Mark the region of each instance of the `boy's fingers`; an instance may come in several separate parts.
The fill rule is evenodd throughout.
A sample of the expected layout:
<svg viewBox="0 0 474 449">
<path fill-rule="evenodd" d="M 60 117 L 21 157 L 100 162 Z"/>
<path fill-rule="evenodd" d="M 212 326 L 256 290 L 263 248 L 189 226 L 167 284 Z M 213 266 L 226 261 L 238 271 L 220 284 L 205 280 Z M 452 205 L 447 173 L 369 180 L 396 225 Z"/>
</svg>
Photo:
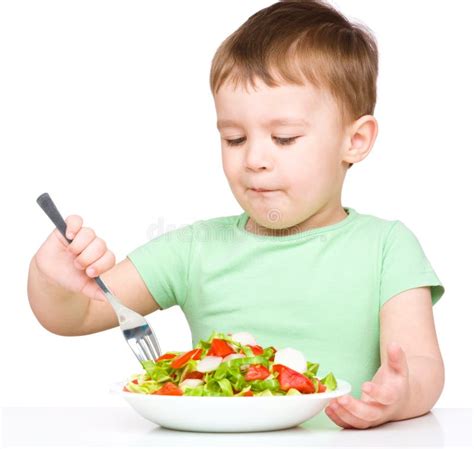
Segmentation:
<svg viewBox="0 0 474 449">
<path fill-rule="evenodd" d="M 342 421 L 350 426 L 361 429 L 365 429 L 370 427 L 370 423 L 367 421 L 356 416 L 344 407 L 339 405 L 334 411 L 333 406 L 331 411 Z"/>
<path fill-rule="evenodd" d="M 83 252 L 88 245 L 96 238 L 95 232 L 90 228 L 82 227 L 69 245 L 68 249 L 72 254 L 78 255 Z"/>
<path fill-rule="evenodd" d="M 87 267 L 86 274 L 90 277 L 96 277 L 100 275 L 104 272 L 112 268 L 115 264 L 115 255 L 108 249 L 104 255 Z"/>
<path fill-rule="evenodd" d="M 352 426 L 340 418 L 331 407 L 326 407 L 325 411 L 328 417 L 337 425 L 344 428 L 353 428 L 353 426 Z"/>
<path fill-rule="evenodd" d="M 92 264 L 105 254 L 107 247 L 105 241 L 99 237 L 95 237 L 86 247 L 81 253 L 74 261 L 82 267 L 87 267 Z"/>
<path fill-rule="evenodd" d="M 370 383 L 365 383 L 362 388 L 365 393 L 373 399 L 378 402 L 384 405 L 389 405 L 393 403 L 398 399 L 396 389 L 395 391 L 394 387 L 382 384 L 377 384 L 372 382 Z"/>
<path fill-rule="evenodd" d="M 371 423 L 378 421 L 381 417 L 383 410 L 383 406 L 377 403 L 373 404 L 369 404 L 366 402 L 356 399 L 349 395 L 346 395 L 338 398 L 339 407 L 336 409 L 341 411 L 341 413 L 337 413 L 344 419 L 345 419 L 342 413 L 346 411 L 352 415 L 355 420 L 360 420 Z M 342 401 L 346 401 L 343 404 Z"/>
<path fill-rule="evenodd" d="M 101 288 L 97 285 L 94 296 L 93 295 L 92 299 L 95 300 L 104 302 L 108 300 L 107 299 L 104 293 Z M 94 280 L 93 282 L 95 282 Z"/>
<path fill-rule="evenodd" d="M 81 228 L 83 224 L 83 220 L 81 216 L 77 215 L 70 215 L 65 219 L 66 225 L 66 237 L 72 240 L 76 235 Z"/>
</svg>

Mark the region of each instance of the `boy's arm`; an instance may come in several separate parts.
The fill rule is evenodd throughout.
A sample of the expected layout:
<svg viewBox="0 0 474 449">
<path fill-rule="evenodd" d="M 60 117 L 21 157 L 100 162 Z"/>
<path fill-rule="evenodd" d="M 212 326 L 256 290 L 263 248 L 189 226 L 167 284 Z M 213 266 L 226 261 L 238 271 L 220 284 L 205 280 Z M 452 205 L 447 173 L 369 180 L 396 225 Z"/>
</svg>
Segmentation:
<svg viewBox="0 0 474 449">
<path fill-rule="evenodd" d="M 152 296 L 134 265 L 127 257 L 110 269 L 99 276 L 123 305 L 143 315 L 146 315 L 161 308 L 157 303 Z M 98 332 L 118 326 L 118 320 L 115 312 L 112 307 L 108 302 L 96 301 L 90 301 L 84 320 L 80 329 L 80 335 L 85 335 Z"/>
<path fill-rule="evenodd" d="M 91 299 L 80 293 L 72 293 L 50 282 L 37 267 L 35 257 L 30 261 L 28 281 L 28 296 L 33 312 L 41 324 L 49 331 L 59 335 L 68 336 L 85 335 L 102 331 L 117 326 L 118 322 L 116 315 L 112 307 L 108 302 Z M 129 259 L 126 258 L 109 270 L 100 275 L 113 294 L 126 306 L 144 315 L 148 314 L 160 308 L 151 295 L 135 267 Z"/>
<path fill-rule="evenodd" d="M 41 272 L 38 266 L 35 255 L 31 259 L 29 267 L 27 286 L 27 292 L 29 303 L 34 314 L 43 327 L 53 333 L 60 335 L 75 335 L 74 331 L 84 319 L 88 306 L 91 299 L 86 296 L 79 293 L 73 293 L 53 282 Z"/>
<path fill-rule="evenodd" d="M 430 411 L 440 396 L 444 385 L 444 365 L 437 338 L 434 321 L 431 291 L 429 287 L 421 287 L 405 291 L 393 297 L 383 305 L 380 315 L 380 342 L 381 364 L 385 364 L 387 360 L 387 344 L 393 341 L 399 343 L 406 355 L 408 367 L 409 394 L 407 402 L 392 418 L 392 420 L 401 420 L 422 415 Z"/>
<path fill-rule="evenodd" d="M 421 287 L 403 291 L 384 303 L 380 313 L 380 341 L 381 365 L 370 382 L 364 382 L 360 401 L 348 394 L 331 400 L 326 410 L 327 415 L 338 425 L 345 428 L 357 428 L 364 429 L 377 426 L 386 422 L 407 419 L 425 414 L 433 407 L 442 392 L 444 381 L 444 366 L 437 340 L 432 310 L 432 301 L 430 287 Z"/>
</svg>

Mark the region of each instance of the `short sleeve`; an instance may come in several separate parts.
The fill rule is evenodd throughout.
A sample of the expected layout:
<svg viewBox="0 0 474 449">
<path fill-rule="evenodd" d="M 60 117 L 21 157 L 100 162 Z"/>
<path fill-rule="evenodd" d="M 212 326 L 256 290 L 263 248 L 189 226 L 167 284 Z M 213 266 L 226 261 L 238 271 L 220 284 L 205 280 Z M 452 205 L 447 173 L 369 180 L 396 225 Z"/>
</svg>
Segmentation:
<svg viewBox="0 0 474 449">
<path fill-rule="evenodd" d="M 382 253 L 382 261 L 380 285 L 380 307 L 387 301 L 395 295 L 409 289 L 425 286 L 430 286 L 433 306 L 441 297 L 445 290 L 427 258 L 418 240 L 412 231 L 405 225 L 397 219 L 392 226 L 389 231 L 385 241 Z"/>
<path fill-rule="evenodd" d="M 187 293 L 188 274 L 190 254 L 192 245 L 193 225 L 188 225 L 181 228 L 167 232 L 156 237 L 127 254 L 127 258 L 133 263 L 149 291 L 161 309 L 166 309 L 176 305 L 181 306 L 185 301 Z"/>
</svg>

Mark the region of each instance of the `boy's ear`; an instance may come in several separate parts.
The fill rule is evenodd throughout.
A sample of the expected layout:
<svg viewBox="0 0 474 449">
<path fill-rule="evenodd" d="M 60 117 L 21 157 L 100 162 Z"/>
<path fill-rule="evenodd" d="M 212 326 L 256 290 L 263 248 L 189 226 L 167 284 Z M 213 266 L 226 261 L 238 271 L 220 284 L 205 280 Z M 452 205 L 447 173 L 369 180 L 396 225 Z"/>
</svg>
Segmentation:
<svg viewBox="0 0 474 449">
<path fill-rule="evenodd" d="M 378 132 L 378 123 L 374 116 L 370 115 L 364 115 L 354 122 L 350 128 L 347 140 L 346 148 L 343 154 L 343 161 L 350 163 L 357 163 L 364 159 L 370 152 L 376 139 Z"/>
</svg>

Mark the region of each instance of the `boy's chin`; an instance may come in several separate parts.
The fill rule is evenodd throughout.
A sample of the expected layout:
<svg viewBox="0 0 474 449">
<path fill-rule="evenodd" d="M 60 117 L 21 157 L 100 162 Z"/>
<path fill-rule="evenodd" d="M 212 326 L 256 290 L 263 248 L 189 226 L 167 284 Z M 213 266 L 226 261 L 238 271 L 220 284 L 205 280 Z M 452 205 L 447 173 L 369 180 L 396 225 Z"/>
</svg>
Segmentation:
<svg viewBox="0 0 474 449">
<path fill-rule="evenodd" d="M 249 213 L 255 225 L 274 231 L 285 231 L 298 232 L 299 227 L 298 224 L 293 221 L 286 220 L 283 212 L 277 208 L 269 208 L 268 210 L 262 213 L 257 212 L 253 214 Z"/>
</svg>

